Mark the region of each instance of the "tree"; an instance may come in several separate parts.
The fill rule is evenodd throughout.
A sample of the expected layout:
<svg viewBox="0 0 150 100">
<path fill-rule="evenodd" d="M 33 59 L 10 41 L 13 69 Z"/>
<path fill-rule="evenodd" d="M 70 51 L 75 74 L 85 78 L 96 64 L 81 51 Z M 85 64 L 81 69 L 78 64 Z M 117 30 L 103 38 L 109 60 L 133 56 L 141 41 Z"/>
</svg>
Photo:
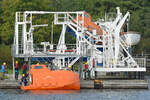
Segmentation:
<svg viewBox="0 0 150 100">
<path fill-rule="evenodd" d="M 131 15 L 130 26 L 130 30 L 136 31 L 140 33 L 142 37 L 140 43 L 136 46 L 135 51 L 141 52 L 146 49 L 149 50 L 150 47 L 147 47 L 148 43 L 144 40 L 149 40 L 150 37 L 149 32 L 150 34 L 150 28 L 149 30 L 150 24 L 150 16 L 149 18 L 150 12 L 150 4 L 149 0 L 70 0 L 41 0 L 0 0 L 0 44 L 10 45 L 13 41 L 15 16 L 15 12 L 18 11 L 27 11 L 25 10 L 34 11 L 34 10 L 39 11 L 85 11 L 89 13 L 92 17 L 93 20 L 97 20 L 100 18 L 104 18 L 105 13 L 112 12 L 116 11 L 115 7 L 119 6 L 124 15 L 126 11 L 130 11 Z M 34 37 L 37 39 L 33 40 L 38 43 L 42 41 L 50 41 L 50 37 L 51 29 L 50 27 L 46 27 L 42 28 L 36 28 L 34 31 Z M 35 22 L 40 22 L 42 19 L 42 22 L 47 23 L 51 26 L 51 21 L 53 20 L 53 16 L 47 16 L 45 17 L 41 16 L 40 18 L 36 17 L 35 18 Z M 61 31 L 61 27 L 59 26 L 54 26 L 54 35 L 57 37 L 53 39 L 56 44 L 58 41 L 58 35 L 59 35 Z"/>
</svg>

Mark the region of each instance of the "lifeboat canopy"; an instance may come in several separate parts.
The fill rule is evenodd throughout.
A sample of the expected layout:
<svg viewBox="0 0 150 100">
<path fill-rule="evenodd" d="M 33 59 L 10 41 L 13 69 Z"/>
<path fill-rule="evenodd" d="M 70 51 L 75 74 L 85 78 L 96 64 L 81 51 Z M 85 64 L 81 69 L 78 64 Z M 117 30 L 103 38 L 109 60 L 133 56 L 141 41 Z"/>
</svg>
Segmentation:
<svg viewBox="0 0 150 100">
<path fill-rule="evenodd" d="M 125 33 L 121 35 L 123 36 L 121 36 L 123 40 L 128 44 L 126 45 L 132 46 L 138 44 L 141 38 L 141 36 L 138 32 L 130 31 L 128 32 L 123 32 Z"/>
</svg>

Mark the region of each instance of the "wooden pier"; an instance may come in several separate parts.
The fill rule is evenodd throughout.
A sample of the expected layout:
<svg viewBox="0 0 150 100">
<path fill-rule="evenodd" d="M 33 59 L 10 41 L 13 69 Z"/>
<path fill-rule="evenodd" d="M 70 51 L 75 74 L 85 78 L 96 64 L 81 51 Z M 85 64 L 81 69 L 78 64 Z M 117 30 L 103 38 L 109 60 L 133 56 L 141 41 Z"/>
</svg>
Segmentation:
<svg viewBox="0 0 150 100">
<path fill-rule="evenodd" d="M 7 80 L 0 80 L 0 89 L 20 89 L 20 86 L 19 81 L 14 80 L 10 80 L 6 79 Z"/>
<path fill-rule="evenodd" d="M 81 80 L 80 83 L 81 89 L 148 89 L 148 80 Z"/>
<path fill-rule="evenodd" d="M 81 79 L 80 84 L 81 89 L 148 89 L 148 80 L 82 80 Z M 20 86 L 19 81 L 11 80 L 0 80 L 0 89 L 20 89 Z"/>
</svg>

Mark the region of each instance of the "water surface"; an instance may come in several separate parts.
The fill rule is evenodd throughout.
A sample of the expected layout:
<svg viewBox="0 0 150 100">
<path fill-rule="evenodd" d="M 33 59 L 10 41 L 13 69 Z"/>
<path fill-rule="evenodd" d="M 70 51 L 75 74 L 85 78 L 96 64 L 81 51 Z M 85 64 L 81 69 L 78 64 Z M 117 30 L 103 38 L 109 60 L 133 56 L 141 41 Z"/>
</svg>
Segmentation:
<svg viewBox="0 0 150 100">
<path fill-rule="evenodd" d="M 75 91 L 71 90 L 69 91 L 65 91 L 61 90 L 57 91 L 24 91 L 17 89 L 0 89 L 0 100 L 150 100 L 150 90 L 148 89 L 105 89 L 101 90 L 95 89 L 82 89 L 79 91 Z"/>
</svg>

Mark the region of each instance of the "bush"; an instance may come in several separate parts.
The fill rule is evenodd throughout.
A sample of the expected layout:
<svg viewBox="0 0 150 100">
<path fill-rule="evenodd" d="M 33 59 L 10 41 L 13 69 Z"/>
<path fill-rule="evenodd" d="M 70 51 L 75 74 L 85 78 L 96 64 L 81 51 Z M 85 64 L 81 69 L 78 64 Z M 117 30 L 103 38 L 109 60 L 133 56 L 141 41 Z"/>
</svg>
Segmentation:
<svg viewBox="0 0 150 100">
<path fill-rule="evenodd" d="M 2 65 L 4 61 L 5 62 L 6 62 L 8 68 L 11 69 L 12 67 L 12 60 L 11 51 L 11 47 L 7 45 L 0 45 L 0 65 Z"/>
</svg>

